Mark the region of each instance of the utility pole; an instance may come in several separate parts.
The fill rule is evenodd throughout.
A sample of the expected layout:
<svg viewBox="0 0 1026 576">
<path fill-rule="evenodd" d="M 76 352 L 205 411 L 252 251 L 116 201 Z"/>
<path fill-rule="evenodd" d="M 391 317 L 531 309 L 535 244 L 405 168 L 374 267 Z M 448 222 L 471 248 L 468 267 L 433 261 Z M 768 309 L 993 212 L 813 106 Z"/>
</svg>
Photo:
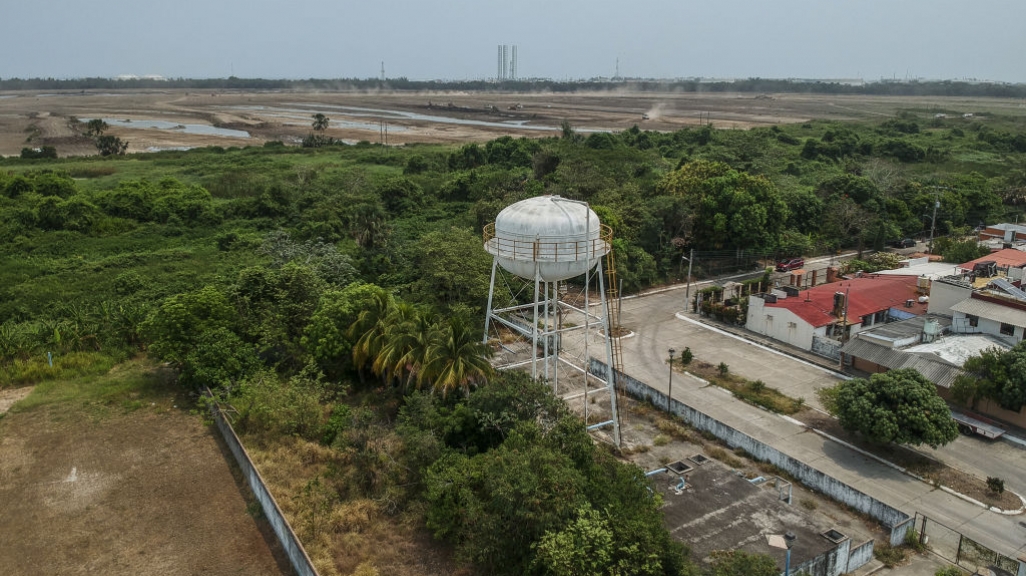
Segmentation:
<svg viewBox="0 0 1026 576">
<path fill-rule="evenodd" d="M 931 228 L 928 246 L 928 250 L 931 255 L 933 254 L 933 244 L 935 232 L 935 228 L 937 211 L 940 205 L 939 198 L 939 192 L 942 190 L 951 190 L 951 188 L 939 186 L 928 186 L 935 190 L 935 200 L 932 212 L 931 221 Z"/>
<path fill-rule="evenodd" d="M 931 223 L 931 228 L 929 242 L 928 246 L 928 250 L 931 255 L 933 254 L 933 245 L 935 229 L 936 218 L 937 210 L 939 206 L 939 189 L 935 191 L 935 201 L 932 214 Z"/>
<path fill-rule="evenodd" d="M 690 290 L 692 267 L 694 255 L 693 254 L 694 252 L 693 247 L 690 251 L 690 258 L 685 258 L 689 263 L 688 269 L 684 310 L 685 314 L 689 310 L 691 305 L 690 298 Z"/>
<path fill-rule="evenodd" d="M 848 340 L 849 331 L 848 322 L 848 312 L 850 292 L 850 283 L 847 289 L 846 289 L 844 302 L 841 341 L 842 347 Z M 839 370 L 844 371 L 844 352 L 839 352 L 840 361 L 839 366 Z"/>
<path fill-rule="evenodd" d="M 672 402 L 672 386 L 673 364 L 675 353 L 675 349 L 671 347 L 668 351 L 669 355 L 669 365 L 670 369 L 669 378 L 668 389 L 667 412 L 672 414 L 671 410 Z"/>
</svg>

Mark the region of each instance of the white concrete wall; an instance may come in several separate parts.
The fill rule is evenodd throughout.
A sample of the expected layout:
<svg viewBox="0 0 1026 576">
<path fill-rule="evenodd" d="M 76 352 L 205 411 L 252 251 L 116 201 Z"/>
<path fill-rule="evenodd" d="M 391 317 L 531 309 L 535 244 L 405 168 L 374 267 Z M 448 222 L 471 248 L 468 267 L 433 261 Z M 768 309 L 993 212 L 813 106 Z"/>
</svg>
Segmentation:
<svg viewBox="0 0 1026 576">
<path fill-rule="evenodd" d="M 970 297 L 972 289 L 960 287 L 945 283 L 936 281 L 932 283 L 931 290 L 929 295 L 930 299 L 928 303 L 928 313 L 949 316 L 953 315 L 951 307 Z"/>
<path fill-rule="evenodd" d="M 1024 327 L 1015 326 L 1012 336 L 1006 335 L 1000 333 L 1001 322 L 981 317 L 978 318 L 978 326 L 975 328 L 969 327 L 965 313 L 959 312 L 953 312 L 952 332 L 967 332 L 969 333 L 978 332 L 992 335 L 1005 340 L 1013 344 L 1021 341 L 1024 337 Z"/>
<path fill-rule="evenodd" d="M 813 336 L 818 331 L 788 309 L 770 306 L 766 306 L 764 300 L 755 296 L 749 296 L 749 306 L 746 327 L 749 330 L 806 350 L 811 350 Z"/>
</svg>

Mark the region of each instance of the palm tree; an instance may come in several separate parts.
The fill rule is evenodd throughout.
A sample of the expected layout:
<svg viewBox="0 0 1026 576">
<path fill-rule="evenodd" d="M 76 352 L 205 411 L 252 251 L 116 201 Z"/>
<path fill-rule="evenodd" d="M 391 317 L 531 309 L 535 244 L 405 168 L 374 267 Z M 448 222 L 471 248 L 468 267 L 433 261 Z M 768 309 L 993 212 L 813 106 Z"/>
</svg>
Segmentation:
<svg viewBox="0 0 1026 576">
<path fill-rule="evenodd" d="M 383 344 L 372 361 L 371 369 L 376 375 L 383 376 L 386 380 L 395 377 L 399 377 L 406 368 L 405 358 L 416 343 L 416 333 L 419 311 L 413 304 L 401 301 L 393 304 L 385 320 Z"/>
<path fill-rule="evenodd" d="M 392 303 L 390 296 L 383 290 L 377 289 L 371 304 L 362 310 L 348 331 L 349 338 L 357 340 L 352 349 L 353 360 L 359 371 L 362 379 L 364 369 L 367 363 L 377 357 L 385 342 L 385 321 Z"/>
<path fill-rule="evenodd" d="M 318 113 L 312 116 L 313 120 L 312 124 L 312 128 L 316 131 L 323 131 L 327 129 L 329 125 L 329 118 L 322 113 Z"/>
<path fill-rule="evenodd" d="M 428 355 L 430 351 L 441 338 L 444 333 L 441 327 L 438 316 L 435 312 L 429 309 L 423 309 L 418 316 L 414 334 L 414 342 L 404 357 L 400 359 L 407 372 L 407 377 L 403 387 L 408 388 L 416 378 L 418 389 L 421 381 L 420 376 L 428 360 Z"/>
<path fill-rule="evenodd" d="M 485 383 L 494 371 L 488 359 L 491 349 L 476 336 L 472 332 L 464 321 L 457 317 L 452 317 L 443 328 L 442 336 L 427 351 L 426 360 L 418 377 L 418 384 L 426 380 L 432 382 L 433 388 L 436 392 L 441 392 L 443 396 L 456 389 L 462 389 L 468 394 L 470 384 Z"/>
</svg>

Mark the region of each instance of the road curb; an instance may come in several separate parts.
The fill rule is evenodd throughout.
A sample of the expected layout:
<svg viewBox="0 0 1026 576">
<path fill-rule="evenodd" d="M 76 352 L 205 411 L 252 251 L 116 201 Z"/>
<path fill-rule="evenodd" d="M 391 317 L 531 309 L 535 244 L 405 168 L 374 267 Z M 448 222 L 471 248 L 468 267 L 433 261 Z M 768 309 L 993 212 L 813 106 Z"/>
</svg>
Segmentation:
<svg viewBox="0 0 1026 576">
<path fill-rule="evenodd" d="M 904 474 L 929 485 L 934 485 L 933 482 L 883 458 L 862 449 L 821 430 L 805 425 L 807 429 L 821 436 L 844 446 Z M 1024 505 L 1017 510 L 1004 510 L 984 503 L 956 491 L 946 486 L 938 485 L 940 490 L 977 506 L 1002 515 L 1010 516 L 1023 514 L 1026 510 L 1026 500 L 1019 494 L 1012 492 Z M 795 422 L 801 422 L 789 417 L 788 420 Z"/>
<path fill-rule="evenodd" d="M 851 376 L 797 356 L 734 333 L 730 331 L 709 323 L 691 318 L 682 312 L 676 312 L 675 317 L 680 320 L 699 325 L 723 335 L 743 341 L 751 345 L 769 352 L 787 357 L 806 365 L 828 373 L 842 380 L 851 380 Z"/>
</svg>

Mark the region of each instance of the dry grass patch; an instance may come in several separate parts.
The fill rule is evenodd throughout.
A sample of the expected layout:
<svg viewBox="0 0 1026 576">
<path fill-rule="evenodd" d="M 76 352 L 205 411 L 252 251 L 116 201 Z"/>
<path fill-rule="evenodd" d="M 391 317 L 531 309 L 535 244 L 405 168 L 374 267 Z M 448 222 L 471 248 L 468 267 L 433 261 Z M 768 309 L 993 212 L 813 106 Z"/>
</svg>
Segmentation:
<svg viewBox="0 0 1026 576">
<path fill-rule="evenodd" d="M 756 405 L 776 413 L 791 415 L 800 411 L 804 406 L 805 398 L 790 398 L 774 388 L 770 387 L 760 380 L 752 381 L 729 372 L 729 367 L 721 363 L 718 367 L 706 362 L 696 361 L 688 366 L 690 372 L 708 381 L 713 384 L 731 391 L 738 398 L 750 404 Z"/>
<path fill-rule="evenodd" d="M 361 465 L 352 449 L 328 447 L 298 438 L 286 437 L 273 441 L 267 438 L 247 436 L 244 440 L 253 459 L 321 576 L 339 576 L 353 574 L 391 574 L 409 576 L 452 574 L 456 570 L 445 546 L 434 542 L 423 527 L 423 515 L 415 510 L 389 514 L 388 498 L 375 499 L 356 495 L 355 483 L 362 483 L 373 488 L 383 481 L 379 474 Z M 366 448 L 381 454 L 391 453 L 399 447 L 400 440 L 392 435 L 383 434 L 368 440 Z"/>
</svg>

